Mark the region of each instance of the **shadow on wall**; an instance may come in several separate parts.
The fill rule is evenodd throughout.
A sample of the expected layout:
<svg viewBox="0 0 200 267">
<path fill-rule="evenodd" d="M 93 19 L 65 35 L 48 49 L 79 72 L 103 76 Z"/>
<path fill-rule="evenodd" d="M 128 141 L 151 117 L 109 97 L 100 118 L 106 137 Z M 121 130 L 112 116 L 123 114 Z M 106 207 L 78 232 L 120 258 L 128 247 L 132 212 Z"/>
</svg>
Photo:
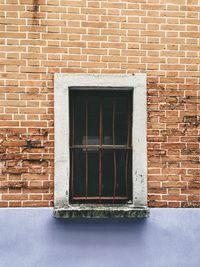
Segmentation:
<svg viewBox="0 0 200 267">
<path fill-rule="evenodd" d="M 102 244 L 106 246 L 110 244 L 114 246 L 121 246 L 121 245 L 125 246 L 129 243 L 133 244 L 132 240 L 126 238 L 131 235 L 135 237 L 133 238 L 138 241 L 139 244 L 142 240 L 142 236 L 145 235 L 147 220 L 149 219 L 87 219 L 70 219 L 72 220 L 64 219 L 54 219 L 54 221 L 51 221 L 50 226 L 52 232 L 55 233 L 58 231 L 62 232 L 63 235 L 71 235 L 73 240 L 79 242 L 83 242 L 82 245 L 86 246 L 94 242 L 94 244 Z M 53 234 L 55 239 L 60 238 L 55 234 Z M 87 236 L 87 242 L 85 242 L 84 237 Z"/>
</svg>

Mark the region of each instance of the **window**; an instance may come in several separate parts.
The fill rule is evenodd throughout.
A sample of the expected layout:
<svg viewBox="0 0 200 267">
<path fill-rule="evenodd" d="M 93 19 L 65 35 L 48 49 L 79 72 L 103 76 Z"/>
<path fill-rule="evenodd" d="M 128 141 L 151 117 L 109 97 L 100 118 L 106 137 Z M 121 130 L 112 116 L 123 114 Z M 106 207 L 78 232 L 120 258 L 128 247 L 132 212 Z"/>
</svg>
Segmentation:
<svg viewBox="0 0 200 267">
<path fill-rule="evenodd" d="M 69 190 L 71 203 L 127 203 L 132 201 L 131 156 L 132 156 L 131 129 L 132 91 L 122 90 L 111 90 L 104 88 L 101 91 L 91 87 L 91 90 L 76 88 L 71 88 L 69 91 L 70 115 L 70 186 Z"/>
<path fill-rule="evenodd" d="M 131 75 L 91 75 L 55 74 L 55 150 L 55 178 L 54 217 L 146 217 L 148 213 L 147 205 L 146 178 L 146 76 L 141 74 Z"/>
</svg>

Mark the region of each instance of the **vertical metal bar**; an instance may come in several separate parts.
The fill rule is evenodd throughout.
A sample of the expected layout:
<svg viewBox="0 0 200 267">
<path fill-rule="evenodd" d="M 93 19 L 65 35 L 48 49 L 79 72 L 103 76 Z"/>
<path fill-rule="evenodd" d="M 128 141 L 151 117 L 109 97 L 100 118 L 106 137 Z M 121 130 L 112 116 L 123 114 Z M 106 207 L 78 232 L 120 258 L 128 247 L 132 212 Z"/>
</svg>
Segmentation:
<svg viewBox="0 0 200 267">
<path fill-rule="evenodd" d="M 115 145 L 115 97 L 114 99 L 113 105 L 112 118 L 112 126 L 113 140 L 113 145 Z"/>
<path fill-rule="evenodd" d="M 100 119 L 99 117 L 100 121 L 100 143 L 99 158 L 99 202 L 101 202 L 101 195 L 102 191 L 101 193 L 102 187 L 102 102 L 100 99 Z"/>
<path fill-rule="evenodd" d="M 116 153 L 114 149 L 114 187 L 113 200 L 113 204 L 115 200 L 116 190 Z"/>
<path fill-rule="evenodd" d="M 125 179 L 126 193 L 127 198 L 128 196 L 128 150 L 126 150 L 126 155 L 125 170 Z"/>
<path fill-rule="evenodd" d="M 75 132 L 75 128 L 74 123 L 75 125 L 74 120 L 74 111 L 75 107 L 74 109 L 74 104 L 73 102 L 72 111 L 72 145 L 74 145 L 75 144 L 74 139 L 74 134 L 75 136 L 74 130 Z"/>
<path fill-rule="evenodd" d="M 88 190 L 88 156 L 87 147 L 86 149 L 86 198 L 87 200 Z"/>
<path fill-rule="evenodd" d="M 130 128 L 131 123 L 130 119 L 131 121 L 130 107 L 130 102 L 128 98 L 128 126 L 127 141 L 127 145 L 129 148 L 130 144 Z"/>
<path fill-rule="evenodd" d="M 85 139 L 85 144 L 87 148 L 88 142 L 88 104 L 86 101 L 86 104 L 85 109 L 86 107 L 85 113 L 86 119 L 85 117 L 86 121 L 86 131 L 85 136 L 86 134 Z"/>
<path fill-rule="evenodd" d="M 102 101 L 100 104 L 100 148 L 102 145 Z"/>
<path fill-rule="evenodd" d="M 102 191 L 101 193 L 102 183 L 102 152 L 100 148 L 99 155 L 99 202 L 101 202 L 101 197 Z"/>
<path fill-rule="evenodd" d="M 113 191 L 113 204 L 115 200 L 116 188 L 116 182 L 117 184 L 116 177 L 116 156 L 115 147 L 114 149 L 114 183 L 113 188 L 114 186 Z M 115 99 L 114 97 L 113 104 L 113 109 L 112 120 L 112 124 L 113 140 L 113 146 L 115 146 Z"/>
<path fill-rule="evenodd" d="M 86 169 L 85 178 L 86 182 L 85 180 L 86 184 L 86 198 L 87 200 L 88 190 L 88 152 L 87 148 L 88 142 L 88 104 L 86 101 L 86 113 L 85 111 L 86 115 L 85 113 L 86 119 L 86 138 L 85 136 L 86 141 L 85 139 L 86 145 Z"/>
</svg>

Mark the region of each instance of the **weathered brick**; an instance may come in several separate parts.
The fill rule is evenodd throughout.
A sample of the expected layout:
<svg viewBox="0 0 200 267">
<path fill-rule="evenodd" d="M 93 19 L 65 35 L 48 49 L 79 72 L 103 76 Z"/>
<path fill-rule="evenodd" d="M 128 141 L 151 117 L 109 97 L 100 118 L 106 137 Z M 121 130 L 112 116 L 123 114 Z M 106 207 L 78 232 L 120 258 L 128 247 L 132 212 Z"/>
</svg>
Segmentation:
<svg viewBox="0 0 200 267">
<path fill-rule="evenodd" d="M 199 79 L 199 17 L 200 8 L 197 0 L 188 0 L 186 5 L 185 0 L 155 1 L 138 0 L 134 1 L 115 1 L 47 0 L 38 0 L 39 8 L 34 11 L 33 0 L 20 0 L 20 6 L 17 0 L 7 0 L 5 5 L 1 0 L 0 29 L 1 56 L 0 69 L 0 159 L 2 163 L 0 179 L 0 207 L 35 206 L 53 206 L 53 171 L 54 135 L 53 122 L 54 118 L 53 101 L 53 78 L 55 72 L 71 73 L 130 74 L 139 72 L 146 73 L 148 78 L 148 163 L 149 207 L 199 207 L 200 192 L 199 181 L 199 141 L 200 110 Z"/>
</svg>

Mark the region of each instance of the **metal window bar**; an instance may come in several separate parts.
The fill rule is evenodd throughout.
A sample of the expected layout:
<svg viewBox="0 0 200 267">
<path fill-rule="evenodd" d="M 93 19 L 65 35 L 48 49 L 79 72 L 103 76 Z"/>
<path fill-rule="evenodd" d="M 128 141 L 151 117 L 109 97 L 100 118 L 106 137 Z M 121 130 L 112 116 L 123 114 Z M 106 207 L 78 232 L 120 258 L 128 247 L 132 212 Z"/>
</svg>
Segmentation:
<svg viewBox="0 0 200 267">
<path fill-rule="evenodd" d="M 85 140 L 86 144 L 86 160 L 85 165 L 86 163 L 85 172 L 86 170 L 85 176 L 86 192 L 86 198 L 87 200 L 88 190 L 88 147 L 87 149 L 88 141 L 88 104 L 86 101 L 85 110 L 85 114 L 86 120 L 85 118 L 86 124 L 86 134 L 85 132 L 86 136 Z"/>
<path fill-rule="evenodd" d="M 99 194 L 99 202 L 101 202 L 101 195 L 102 191 L 101 193 L 102 183 L 102 103 L 100 103 L 100 119 L 99 117 L 100 125 L 99 129 L 100 133 L 100 144 L 99 159 L 99 184 L 98 182 L 99 188 L 98 187 Z"/>
<path fill-rule="evenodd" d="M 112 115 L 112 126 L 113 142 L 113 147 L 115 147 L 115 97 L 113 100 Z M 113 154 L 114 158 L 113 162 L 114 166 L 114 182 L 113 187 L 114 185 L 113 192 L 114 190 L 113 195 L 113 204 L 115 200 L 116 188 L 116 156 L 115 149 Z"/>
</svg>

